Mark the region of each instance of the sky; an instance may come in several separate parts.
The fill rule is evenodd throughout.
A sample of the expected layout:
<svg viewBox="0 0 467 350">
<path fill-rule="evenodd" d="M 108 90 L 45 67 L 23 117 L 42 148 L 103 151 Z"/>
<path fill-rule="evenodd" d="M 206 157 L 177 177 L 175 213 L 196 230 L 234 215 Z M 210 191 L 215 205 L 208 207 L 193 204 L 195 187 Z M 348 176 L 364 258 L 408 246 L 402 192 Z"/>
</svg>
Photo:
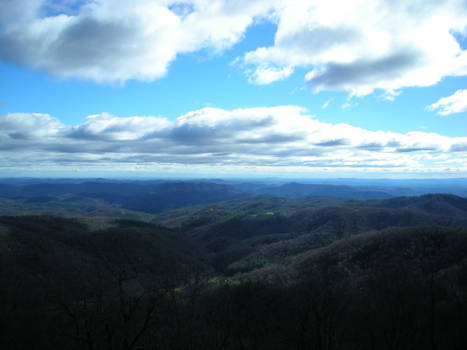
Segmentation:
<svg viewBox="0 0 467 350">
<path fill-rule="evenodd" d="M 467 177 L 467 2 L 463 0 L 370 0 L 198 0 L 182 1 L 158 0 L 0 0 L 0 176 L 152 177 L 271 176 L 322 178 L 328 177 L 431 178 Z"/>
</svg>

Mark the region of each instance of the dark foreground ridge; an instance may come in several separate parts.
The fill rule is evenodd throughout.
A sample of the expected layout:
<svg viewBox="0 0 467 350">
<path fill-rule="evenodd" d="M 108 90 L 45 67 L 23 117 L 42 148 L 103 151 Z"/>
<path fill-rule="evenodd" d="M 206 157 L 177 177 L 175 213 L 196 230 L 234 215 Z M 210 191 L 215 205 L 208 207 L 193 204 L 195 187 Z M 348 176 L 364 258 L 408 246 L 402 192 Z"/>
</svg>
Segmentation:
<svg viewBox="0 0 467 350">
<path fill-rule="evenodd" d="M 263 195 L 240 196 L 226 184 L 214 190 L 234 196 L 231 200 L 187 207 L 151 214 L 122 207 L 81 193 L 46 192 L 42 189 L 3 198 L 2 211 L 27 212 L 28 208 L 59 210 L 59 215 L 5 215 L 0 218 L 0 348 L 6 349 L 357 349 L 465 349 L 467 340 L 467 198 L 441 194 L 366 200 L 330 197 L 282 197 Z M 212 191 L 210 184 L 164 186 L 175 198 L 184 191 Z M 97 184 L 85 187 L 99 193 L 110 193 Z M 123 187 L 119 194 L 130 195 Z"/>
</svg>

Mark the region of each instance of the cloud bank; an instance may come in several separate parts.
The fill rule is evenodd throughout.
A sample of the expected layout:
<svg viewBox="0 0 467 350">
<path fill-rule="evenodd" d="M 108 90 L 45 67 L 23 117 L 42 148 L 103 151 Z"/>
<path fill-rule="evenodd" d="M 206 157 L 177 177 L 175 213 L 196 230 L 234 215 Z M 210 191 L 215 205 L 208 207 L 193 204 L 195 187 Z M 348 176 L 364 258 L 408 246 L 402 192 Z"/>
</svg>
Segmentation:
<svg viewBox="0 0 467 350">
<path fill-rule="evenodd" d="M 401 1 L 377 0 L 363 1 L 318 0 L 312 1 L 264 0 L 52 0 L 3 0 L 0 4 L 0 58 L 5 61 L 47 72 L 63 78 L 75 77 L 100 82 L 123 82 L 129 79 L 150 81 L 163 77 L 177 56 L 206 49 L 221 53 L 245 38 L 248 27 L 260 20 L 273 22 L 278 25 L 273 45 L 256 49 L 237 59 L 245 68 L 250 82 L 263 85 L 287 78 L 300 68 L 308 70 L 305 79 L 315 91 L 328 90 L 344 90 L 355 96 L 364 96 L 379 88 L 388 96 L 394 96 L 404 87 L 434 85 L 445 76 L 467 76 L 467 53 L 455 38 L 466 36 L 467 4 L 464 0 L 424 1 L 417 0 Z"/>
<path fill-rule="evenodd" d="M 56 167 L 76 167 L 80 169 L 104 164 L 110 170 L 125 165 L 133 167 L 184 167 L 188 173 L 191 166 L 210 167 L 218 172 L 225 172 L 236 167 L 249 168 L 251 173 L 258 169 L 289 169 L 308 172 L 328 170 L 339 171 L 352 169 L 359 172 L 438 172 L 465 173 L 467 169 L 465 162 L 467 154 L 467 137 L 446 137 L 435 133 L 411 132 L 404 134 L 380 131 L 371 131 L 345 124 L 332 124 L 321 122 L 301 107 L 292 106 L 227 110 L 212 108 L 206 108 L 185 114 L 172 121 L 162 117 L 147 116 L 117 117 L 105 113 L 89 116 L 79 125 L 67 126 L 47 114 L 9 114 L 0 116 L 0 168 L 31 167 L 44 170 Z"/>
</svg>

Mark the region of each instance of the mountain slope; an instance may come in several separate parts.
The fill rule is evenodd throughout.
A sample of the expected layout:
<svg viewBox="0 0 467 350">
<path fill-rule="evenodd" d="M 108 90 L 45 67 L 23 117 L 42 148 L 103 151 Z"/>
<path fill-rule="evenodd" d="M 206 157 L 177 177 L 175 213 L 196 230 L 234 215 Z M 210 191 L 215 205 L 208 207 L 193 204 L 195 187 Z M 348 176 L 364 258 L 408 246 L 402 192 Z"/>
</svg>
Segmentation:
<svg viewBox="0 0 467 350">
<path fill-rule="evenodd" d="M 465 199 L 448 195 L 436 195 L 419 197 L 373 201 L 310 199 L 292 200 L 270 197 L 259 197 L 240 200 L 202 207 L 186 208 L 156 216 L 156 222 L 172 225 L 205 250 L 212 259 L 214 265 L 223 272 L 234 273 L 238 268 L 238 261 L 273 261 L 280 257 L 296 255 L 309 249 L 328 244 L 335 240 L 367 232 L 395 227 L 436 226 L 467 227 L 467 214 L 462 210 Z M 450 208 L 439 214 L 432 213 L 433 209 L 439 207 Z M 446 203 L 454 203 L 456 207 L 447 206 Z M 241 270 L 245 270 L 245 263 L 241 263 Z M 257 268 L 254 263 L 249 268 Z M 430 205 L 425 206 L 428 198 Z"/>
<path fill-rule="evenodd" d="M 305 184 L 293 182 L 280 185 L 258 186 L 255 187 L 244 184 L 238 187 L 244 189 L 249 189 L 259 194 L 264 194 L 294 198 L 310 196 L 321 196 L 341 198 L 374 199 L 379 198 L 381 199 L 390 198 L 394 196 L 381 190 L 376 190 L 369 188 L 362 188 L 343 185 L 315 184 Z"/>
<path fill-rule="evenodd" d="M 50 273 L 65 265 L 75 264 L 74 270 L 84 268 L 92 263 L 100 267 L 106 267 L 109 271 L 126 270 L 130 269 L 142 270 L 146 269 L 152 273 L 164 273 L 168 270 L 179 271 L 184 267 L 198 264 L 198 256 L 195 248 L 188 242 L 180 239 L 176 233 L 170 230 L 138 221 L 124 220 L 115 221 L 112 226 L 102 230 L 91 230 L 82 220 L 44 215 L 39 216 L 6 216 L 0 217 L 0 224 L 5 232 L 0 238 L 0 251 L 3 258 L 15 261 L 14 265 L 18 268 L 28 268 L 30 262 L 35 261 L 34 269 L 39 269 L 45 273 Z"/>
<path fill-rule="evenodd" d="M 374 205 L 379 207 L 388 208 L 400 209 L 402 208 L 419 210 L 431 214 L 437 215 L 460 216 L 467 216 L 467 199 L 462 197 L 448 194 L 429 194 L 416 197 L 402 197 L 374 202 Z"/>
<path fill-rule="evenodd" d="M 129 182 L 84 182 L 82 183 L 48 183 L 21 185 L 0 185 L 0 196 L 10 200 L 18 200 L 22 204 L 28 204 L 41 203 L 45 205 L 64 196 L 78 196 L 84 199 L 100 201 L 104 204 L 118 206 L 125 209 L 150 213 L 156 213 L 168 208 L 175 208 L 192 205 L 211 203 L 243 197 L 248 195 L 228 185 L 212 183 L 196 182 L 135 183 Z"/>
</svg>

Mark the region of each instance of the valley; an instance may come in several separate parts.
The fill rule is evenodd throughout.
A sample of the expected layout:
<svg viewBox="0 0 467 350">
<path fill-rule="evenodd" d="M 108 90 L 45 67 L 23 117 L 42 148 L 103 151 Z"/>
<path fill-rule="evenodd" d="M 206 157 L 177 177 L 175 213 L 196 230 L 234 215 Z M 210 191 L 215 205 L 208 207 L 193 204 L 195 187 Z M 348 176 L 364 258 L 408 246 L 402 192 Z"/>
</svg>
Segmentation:
<svg viewBox="0 0 467 350">
<path fill-rule="evenodd" d="M 296 183 L 284 196 L 245 190 L 247 186 L 205 182 L 139 183 L 79 183 L 5 184 L 0 187 L 0 284 L 2 346 L 11 349 L 54 347 L 74 349 L 134 349 L 138 348 L 185 349 L 299 349 L 310 348 L 333 349 L 371 349 L 376 344 L 380 349 L 437 348 L 461 348 L 467 342 L 463 331 L 467 318 L 467 199 L 453 194 L 425 194 L 418 196 L 369 195 L 369 191 L 347 189 L 356 196 L 323 196 L 321 185 L 314 189 L 320 195 L 298 195 Z M 21 337 L 25 331 L 34 337 Z"/>
</svg>

